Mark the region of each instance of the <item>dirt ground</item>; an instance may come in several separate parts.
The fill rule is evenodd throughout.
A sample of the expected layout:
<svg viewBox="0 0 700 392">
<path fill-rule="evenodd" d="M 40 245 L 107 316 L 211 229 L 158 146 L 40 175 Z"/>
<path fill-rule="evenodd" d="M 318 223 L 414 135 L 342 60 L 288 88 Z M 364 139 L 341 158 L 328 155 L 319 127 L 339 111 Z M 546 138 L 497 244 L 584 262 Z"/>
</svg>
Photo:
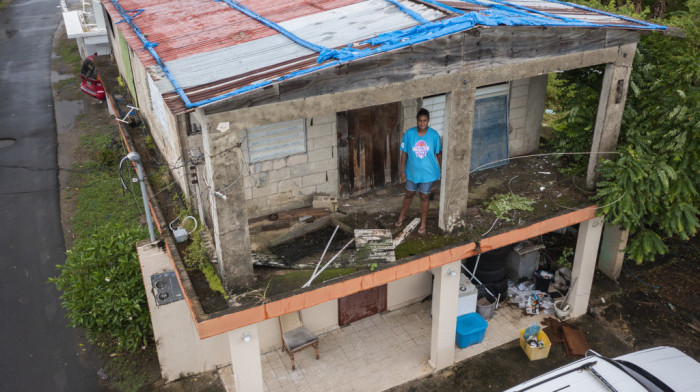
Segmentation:
<svg viewBox="0 0 700 392">
<path fill-rule="evenodd" d="M 680 242 L 671 246 L 671 252 L 654 262 L 638 266 L 630 262 L 616 282 L 597 272 L 595 277 L 588 314 L 568 323 L 583 332 L 591 348 L 601 354 L 610 357 L 661 345 L 673 346 L 700 361 L 700 290 L 697 283 L 700 277 L 700 237 L 696 236 L 689 242 Z M 552 345 L 548 358 L 530 362 L 516 340 L 498 348 L 474 357 L 438 373 L 406 383 L 389 391 L 396 392 L 449 391 L 469 391 L 474 392 L 501 391 L 575 360 L 566 358 L 561 344 Z"/>
</svg>

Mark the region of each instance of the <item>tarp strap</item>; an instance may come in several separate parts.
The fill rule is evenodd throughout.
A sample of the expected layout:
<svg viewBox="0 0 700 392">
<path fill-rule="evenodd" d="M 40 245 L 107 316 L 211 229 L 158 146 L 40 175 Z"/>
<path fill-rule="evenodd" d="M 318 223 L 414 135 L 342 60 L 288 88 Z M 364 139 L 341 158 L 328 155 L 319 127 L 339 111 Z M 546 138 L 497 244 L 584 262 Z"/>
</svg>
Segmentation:
<svg viewBox="0 0 700 392">
<path fill-rule="evenodd" d="M 172 84 L 176 92 L 188 108 L 196 107 L 189 100 L 184 91 L 168 69 L 167 67 L 154 48 L 158 45 L 158 43 L 152 42 L 147 39 L 141 31 L 139 27 L 135 24 L 132 17 L 127 13 L 130 11 L 125 11 L 117 0 L 110 0 L 111 3 L 132 29 L 143 44 L 145 49 L 151 54 L 163 71 L 168 79 Z M 140 12 L 136 14 L 137 16 Z"/>
<path fill-rule="evenodd" d="M 256 20 L 264 25 L 277 31 L 298 44 L 318 53 L 320 53 L 328 48 L 314 44 L 298 37 L 278 24 L 265 18 L 234 0 L 214 0 L 217 1 L 221 1 L 227 4 L 232 8 L 235 9 L 251 18 Z"/>
<path fill-rule="evenodd" d="M 397 0 L 385 0 L 397 6 L 400 10 L 408 15 L 420 23 L 429 23 L 429 21 L 424 18 L 418 13 L 405 6 L 402 4 Z"/>
<path fill-rule="evenodd" d="M 144 12 L 145 9 L 138 9 L 136 10 L 126 10 L 127 13 L 135 12 L 135 14 L 131 16 L 132 19 L 136 17 L 141 13 Z M 123 19 L 115 23 L 116 24 L 118 24 L 124 22 L 126 21 Z"/>
</svg>

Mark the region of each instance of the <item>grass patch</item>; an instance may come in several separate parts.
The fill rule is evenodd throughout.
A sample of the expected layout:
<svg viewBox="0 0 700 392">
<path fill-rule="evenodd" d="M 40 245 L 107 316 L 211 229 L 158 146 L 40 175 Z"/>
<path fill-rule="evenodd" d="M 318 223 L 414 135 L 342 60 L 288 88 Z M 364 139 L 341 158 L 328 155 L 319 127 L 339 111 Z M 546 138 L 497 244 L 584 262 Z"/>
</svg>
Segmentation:
<svg viewBox="0 0 700 392">
<path fill-rule="evenodd" d="M 300 288 L 308 281 L 314 270 L 299 270 L 290 272 L 284 275 L 275 276 L 268 280 L 258 283 L 256 288 L 262 290 L 266 290 L 266 297 L 284 293 Z M 320 283 L 342 276 L 356 272 L 358 268 L 339 268 L 337 269 L 327 269 L 320 274 L 314 281 L 314 283 Z"/>
<path fill-rule="evenodd" d="M 74 40 L 68 40 L 60 45 L 58 49 L 58 53 L 61 57 L 64 62 L 70 67 L 72 74 L 78 75 L 82 64 L 82 60 L 79 53 L 77 42 Z"/>
<path fill-rule="evenodd" d="M 0 12 L 6 8 L 11 4 L 11 0 L 0 0 Z"/>
<path fill-rule="evenodd" d="M 72 221 L 73 231 L 78 238 L 89 237 L 95 229 L 107 223 L 117 223 L 129 226 L 139 223 L 139 218 L 143 213 L 143 207 L 140 201 L 140 188 L 129 180 L 133 175 L 133 169 L 129 166 L 125 165 L 123 172 L 125 180 L 131 192 L 124 192 L 120 181 L 117 157 L 126 153 L 120 143 L 114 142 L 109 134 L 99 133 L 91 133 L 82 135 L 80 146 L 93 158 L 81 164 L 74 165 L 74 171 L 71 176 L 71 184 L 75 184 L 68 193 L 67 197 L 76 199 L 75 213 Z"/>
</svg>

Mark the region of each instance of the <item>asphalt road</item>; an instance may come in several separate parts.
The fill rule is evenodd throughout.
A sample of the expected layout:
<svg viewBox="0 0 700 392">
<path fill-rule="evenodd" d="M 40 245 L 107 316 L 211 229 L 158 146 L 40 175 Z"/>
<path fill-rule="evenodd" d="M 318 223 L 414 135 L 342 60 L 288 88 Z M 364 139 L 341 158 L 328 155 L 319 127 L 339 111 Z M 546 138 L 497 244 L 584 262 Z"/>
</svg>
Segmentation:
<svg viewBox="0 0 700 392">
<path fill-rule="evenodd" d="M 50 79 L 50 60 L 52 39 L 61 17 L 57 0 L 15 0 L 0 15 L 0 324 L 0 391 L 97 391 L 98 375 L 86 360 L 78 343 L 78 332 L 70 327 L 60 304 L 56 288 L 47 282 L 48 277 L 56 275 L 55 265 L 64 262 L 65 250 L 60 219 L 57 167 L 57 139 Z"/>
</svg>

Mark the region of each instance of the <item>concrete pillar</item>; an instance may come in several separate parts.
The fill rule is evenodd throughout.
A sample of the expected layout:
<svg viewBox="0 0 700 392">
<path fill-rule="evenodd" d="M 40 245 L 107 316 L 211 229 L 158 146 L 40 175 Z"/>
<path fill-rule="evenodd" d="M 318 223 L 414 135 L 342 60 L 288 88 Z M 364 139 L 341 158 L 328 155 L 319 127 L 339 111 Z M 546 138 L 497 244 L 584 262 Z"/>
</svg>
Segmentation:
<svg viewBox="0 0 700 392">
<path fill-rule="evenodd" d="M 586 314 L 594 275 L 598 251 L 603 224 L 602 218 L 598 217 L 582 222 L 579 226 L 578 237 L 575 252 L 572 273 L 572 290 L 568 297 L 568 302 L 571 307 L 571 316 L 576 317 Z"/>
<path fill-rule="evenodd" d="M 239 288 L 252 286 L 253 280 L 253 269 L 243 181 L 243 175 L 242 150 L 235 145 L 240 142 L 224 123 L 210 124 L 202 131 L 206 173 L 213 231 L 219 270 L 226 291 L 230 292 Z"/>
<path fill-rule="evenodd" d="M 466 218 L 472 138 L 474 108 L 475 86 L 465 80 L 463 84 L 457 89 L 448 94 L 445 117 L 448 121 L 448 131 L 443 134 L 443 158 L 440 203 L 439 227 L 450 234 L 455 228 L 466 226 Z"/>
<path fill-rule="evenodd" d="M 622 230 L 619 226 L 607 224 L 605 224 L 603 231 L 598 262 L 598 269 L 611 279 L 615 280 L 619 277 L 623 264 L 625 255 L 624 250 L 627 244 L 629 234 L 629 230 Z"/>
<path fill-rule="evenodd" d="M 594 189 L 597 178 L 597 169 L 601 158 L 610 158 L 609 154 L 600 154 L 600 152 L 610 152 L 616 149 L 625 104 L 632 64 L 636 49 L 636 44 L 621 45 L 616 62 L 606 64 L 605 72 L 601 90 L 594 132 L 587 172 L 586 185 L 589 189 Z"/>
<path fill-rule="evenodd" d="M 548 75 L 544 75 L 536 76 L 529 78 L 528 95 L 526 107 L 525 134 L 527 135 L 525 139 L 525 154 L 534 151 L 539 147 L 543 116 L 545 107 L 546 91 L 548 80 Z"/>
<path fill-rule="evenodd" d="M 432 308 L 431 351 L 429 365 L 437 371 L 453 365 L 454 361 L 459 284 L 461 261 L 457 261 L 452 263 L 433 269 L 434 278 L 433 285 Z"/>
<path fill-rule="evenodd" d="M 230 331 L 228 334 L 235 388 L 236 391 L 263 392 L 264 388 L 263 381 L 258 328 L 257 323 L 249 326 Z"/>
</svg>

